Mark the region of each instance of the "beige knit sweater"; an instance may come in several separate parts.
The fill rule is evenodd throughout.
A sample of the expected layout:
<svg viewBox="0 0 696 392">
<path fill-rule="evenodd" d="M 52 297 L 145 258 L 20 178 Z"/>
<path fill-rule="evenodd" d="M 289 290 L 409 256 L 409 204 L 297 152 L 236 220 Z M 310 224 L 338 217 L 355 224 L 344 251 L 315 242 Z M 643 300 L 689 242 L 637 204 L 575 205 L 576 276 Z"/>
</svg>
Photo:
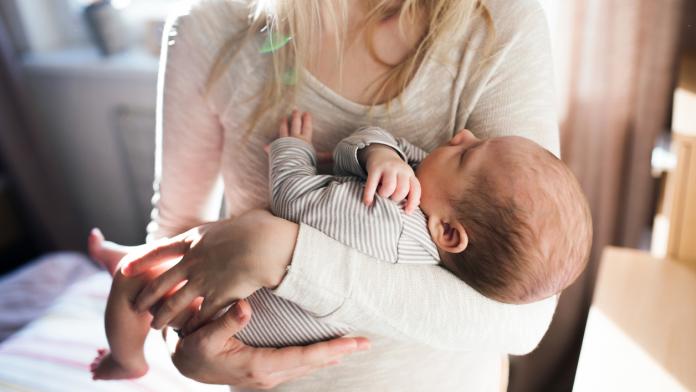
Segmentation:
<svg viewBox="0 0 696 392">
<path fill-rule="evenodd" d="M 302 224 L 290 271 L 274 293 L 331 322 L 346 323 L 373 340 L 372 350 L 348 357 L 338 366 L 323 369 L 306 378 L 280 386 L 277 390 L 290 391 L 459 391 L 498 390 L 503 356 L 508 353 L 523 354 L 534 349 L 548 328 L 557 302 L 555 298 L 528 305 L 505 305 L 483 297 L 447 271 L 436 265 L 386 264 L 364 255 Z M 262 38 L 251 41 L 206 98 L 203 87 L 215 55 L 227 37 L 247 26 L 245 0 L 202 0 L 182 13 L 167 26 L 169 43 L 163 57 L 160 75 L 158 134 L 153 220 L 147 228 L 151 238 L 172 235 L 217 217 L 223 190 L 227 215 L 235 216 L 249 209 L 268 206 L 267 156 L 261 148 L 276 135 L 277 117 L 268 116 L 247 142 L 242 138 L 261 83 L 268 78 L 268 57 L 258 51 Z M 455 131 L 465 126 L 479 137 L 518 135 L 528 137 L 558 155 L 559 147 L 549 38 L 544 14 L 536 0 L 485 0 L 495 25 L 495 45 L 484 60 L 482 47 L 491 31 L 478 19 L 463 36 L 449 38 L 457 45 L 444 56 L 434 56 L 426 60 L 401 96 L 402 106 L 377 106 L 368 119 L 366 107 L 341 97 L 305 72 L 306 83 L 298 93 L 297 108 L 313 113 L 315 147 L 328 151 L 361 125 L 378 125 L 428 151 L 449 139 Z"/>
</svg>

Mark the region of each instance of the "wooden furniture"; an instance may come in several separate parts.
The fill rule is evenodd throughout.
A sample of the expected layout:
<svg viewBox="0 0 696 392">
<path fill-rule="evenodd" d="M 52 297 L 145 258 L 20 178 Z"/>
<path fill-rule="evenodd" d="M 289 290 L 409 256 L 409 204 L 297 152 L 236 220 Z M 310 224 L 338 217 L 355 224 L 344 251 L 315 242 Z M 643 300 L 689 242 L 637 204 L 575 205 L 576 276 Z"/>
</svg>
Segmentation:
<svg viewBox="0 0 696 392">
<path fill-rule="evenodd" d="M 673 149 L 677 156 L 677 168 L 668 175 L 665 196 L 665 200 L 669 203 L 666 207 L 664 212 L 669 221 L 669 226 L 666 244 L 666 257 L 696 266 L 696 136 L 687 136 L 677 133 L 673 134 Z"/>
<path fill-rule="evenodd" d="M 666 184 L 659 204 L 654 226 L 652 251 L 655 256 L 664 256 L 696 266 L 696 55 L 686 55 L 682 61 L 679 82 L 674 97 L 672 149 L 677 158 L 676 167 L 667 174 Z"/>
<path fill-rule="evenodd" d="M 696 268 L 688 265 L 667 260 L 657 259 L 642 251 L 617 248 L 607 248 L 603 255 L 593 301 L 588 319 L 573 391 L 696 391 Z"/>
</svg>

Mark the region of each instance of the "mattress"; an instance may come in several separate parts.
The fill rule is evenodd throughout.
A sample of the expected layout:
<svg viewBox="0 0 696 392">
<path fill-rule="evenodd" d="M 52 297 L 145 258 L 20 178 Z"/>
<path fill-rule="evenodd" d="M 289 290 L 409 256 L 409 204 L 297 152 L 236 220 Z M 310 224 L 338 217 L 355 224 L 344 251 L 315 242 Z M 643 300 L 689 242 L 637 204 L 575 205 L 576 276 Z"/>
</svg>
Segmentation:
<svg viewBox="0 0 696 392">
<path fill-rule="evenodd" d="M 228 387 L 201 384 L 185 378 L 174 368 L 169 357 L 169 350 L 157 330 L 151 333 L 146 342 L 145 351 L 150 370 L 146 376 L 136 380 L 114 381 L 92 381 L 89 368 L 97 349 L 107 347 L 103 324 L 103 315 L 111 279 L 107 273 L 97 269 L 85 257 L 78 254 L 58 254 L 43 258 L 30 266 L 0 281 L 0 329 L 7 334 L 19 325 L 27 324 L 0 343 L 0 391 L 229 391 Z"/>
</svg>

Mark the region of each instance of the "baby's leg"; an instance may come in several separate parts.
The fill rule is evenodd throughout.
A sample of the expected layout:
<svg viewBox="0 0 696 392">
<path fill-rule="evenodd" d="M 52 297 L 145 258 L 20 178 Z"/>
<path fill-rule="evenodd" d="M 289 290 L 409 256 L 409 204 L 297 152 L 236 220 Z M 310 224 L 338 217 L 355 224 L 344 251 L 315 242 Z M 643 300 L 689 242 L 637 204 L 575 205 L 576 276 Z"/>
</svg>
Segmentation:
<svg viewBox="0 0 696 392">
<path fill-rule="evenodd" d="M 118 379 L 137 378 L 143 376 L 149 369 L 144 356 L 143 346 L 150 327 L 152 317 L 149 312 L 137 313 L 132 307 L 132 302 L 144 284 L 144 278 L 135 277 L 127 278 L 118 271 L 114 274 L 114 278 L 108 300 L 105 315 L 105 325 L 107 338 L 111 351 L 100 350 L 91 367 L 94 379 Z"/>
</svg>

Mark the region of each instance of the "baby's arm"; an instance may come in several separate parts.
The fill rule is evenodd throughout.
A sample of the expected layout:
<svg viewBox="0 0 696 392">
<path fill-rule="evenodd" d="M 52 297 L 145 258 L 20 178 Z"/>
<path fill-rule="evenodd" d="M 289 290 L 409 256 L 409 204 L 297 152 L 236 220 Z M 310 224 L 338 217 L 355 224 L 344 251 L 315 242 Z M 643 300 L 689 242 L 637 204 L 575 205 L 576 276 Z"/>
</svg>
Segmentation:
<svg viewBox="0 0 696 392">
<path fill-rule="evenodd" d="M 363 200 L 366 205 L 372 205 L 376 193 L 383 197 L 399 202 L 408 197 L 405 207 L 406 212 L 410 213 L 418 207 L 420 199 L 420 184 L 414 173 L 413 167 L 425 157 L 426 153 L 402 139 L 396 139 L 386 131 L 377 127 L 365 127 L 339 142 L 334 152 L 334 172 L 338 175 L 354 175 L 366 180 Z"/>
<path fill-rule="evenodd" d="M 326 175 L 318 175 L 316 165 L 317 161 L 316 152 L 311 144 L 312 140 L 312 119 L 309 113 L 301 114 L 295 110 L 289 123 L 283 119 L 279 131 L 279 138 L 269 145 L 269 176 L 271 192 L 270 202 L 273 215 L 295 222 L 299 222 L 303 212 L 306 208 L 303 197 L 319 189 L 324 188 L 332 181 L 333 177 Z"/>
</svg>

